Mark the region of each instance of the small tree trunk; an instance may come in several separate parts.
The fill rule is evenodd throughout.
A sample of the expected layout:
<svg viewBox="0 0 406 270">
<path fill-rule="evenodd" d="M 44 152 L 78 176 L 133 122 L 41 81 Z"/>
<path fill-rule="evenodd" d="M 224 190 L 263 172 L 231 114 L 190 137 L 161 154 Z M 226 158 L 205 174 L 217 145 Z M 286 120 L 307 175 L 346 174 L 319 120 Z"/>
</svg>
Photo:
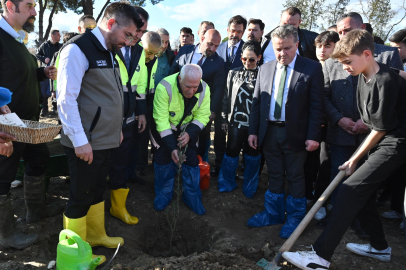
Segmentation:
<svg viewBox="0 0 406 270">
<path fill-rule="evenodd" d="M 96 20 L 96 23 L 98 23 L 99 19 L 100 19 L 104 12 L 104 11 L 109 4 L 110 4 L 110 0 L 107 0 L 105 4 L 99 14 Z"/>
<path fill-rule="evenodd" d="M 93 16 L 93 1 L 91 0 L 82 0 L 83 11 L 84 15 L 89 15 Z"/>
<path fill-rule="evenodd" d="M 53 14 L 54 16 L 55 11 L 56 11 L 59 0 L 54 0 L 54 4 L 49 17 L 48 26 L 45 33 L 44 38 L 44 40 L 47 40 L 49 36 L 50 32 L 52 28 Z"/>
<path fill-rule="evenodd" d="M 41 0 L 39 0 L 39 14 L 38 19 L 39 25 L 38 40 L 39 44 L 41 44 L 45 41 L 44 37 L 43 26 L 43 20 L 44 12 L 47 6 L 48 2 L 48 0 L 44 0 L 46 1 L 44 2 Z"/>
</svg>

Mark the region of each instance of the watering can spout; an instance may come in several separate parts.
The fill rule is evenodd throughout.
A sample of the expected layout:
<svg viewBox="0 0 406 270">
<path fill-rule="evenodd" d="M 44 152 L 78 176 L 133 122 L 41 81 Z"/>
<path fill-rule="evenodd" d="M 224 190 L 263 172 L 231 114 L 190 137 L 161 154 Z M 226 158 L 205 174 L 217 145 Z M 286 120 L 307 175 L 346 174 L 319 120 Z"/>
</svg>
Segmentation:
<svg viewBox="0 0 406 270">
<path fill-rule="evenodd" d="M 99 264 L 101 260 L 101 258 L 99 257 L 97 257 L 93 259 L 90 263 L 88 269 L 90 270 L 94 270 Z"/>
</svg>

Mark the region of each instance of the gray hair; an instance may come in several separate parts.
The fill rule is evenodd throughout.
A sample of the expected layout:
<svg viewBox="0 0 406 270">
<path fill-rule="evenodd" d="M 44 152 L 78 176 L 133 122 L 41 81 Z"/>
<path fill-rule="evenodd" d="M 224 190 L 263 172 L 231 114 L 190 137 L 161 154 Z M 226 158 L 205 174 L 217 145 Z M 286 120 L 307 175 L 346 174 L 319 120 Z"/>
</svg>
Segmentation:
<svg viewBox="0 0 406 270">
<path fill-rule="evenodd" d="M 152 31 L 149 31 L 144 35 L 142 40 L 145 45 L 151 45 L 155 47 L 156 48 L 160 48 L 161 46 L 161 39 L 160 35 L 156 32 Z"/>
<path fill-rule="evenodd" d="M 205 24 L 207 25 L 211 25 L 215 30 L 215 26 L 213 22 L 209 21 L 202 21 L 199 26 L 199 29 L 198 30 L 200 31 L 202 26 Z"/>
<path fill-rule="evenodd" d="M 285 39 L 291 37 L 293 37 L 294 43 L 297 43 L 298 41 L 298 31 L 294 26 L 290 25 L 282 25 L 277 28 L 271 33 L 271 37 L 273 38 L 276 37 L 280 39 Z"/>
<path fill-rule="evenodd" d="M 195 64 L 188 64 L 184 66 L 183 66 L 180 72 L 180 77 L 182 82 L 186 76 L 187 77 L 193 79 L 201 79 L 202 77 L 202 70 L 200 66 Z"/>
<path fill-rule="evenodd" d="M 162 28 L 158 28 L 156 32 L 160 35 L 165 35 L 169 36 L 169 33 L 166 29 Z"/>
</svg>

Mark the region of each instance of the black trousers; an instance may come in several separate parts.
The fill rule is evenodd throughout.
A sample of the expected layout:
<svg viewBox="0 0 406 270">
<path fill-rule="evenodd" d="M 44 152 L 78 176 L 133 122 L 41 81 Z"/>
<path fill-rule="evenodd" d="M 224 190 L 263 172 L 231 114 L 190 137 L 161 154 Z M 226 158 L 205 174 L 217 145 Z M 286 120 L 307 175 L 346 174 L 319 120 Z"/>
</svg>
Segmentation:
<svg viewBox="0 0 406 270">
<path fill-rule="evenodd" d="M 247 129 L 242 129 L 235 127 L 229 126 L 227 141 L 227 145 L 226 152 L 227 156 L 232 157 L 238 157 L 241 151 L 242 147 L 244 147 L 244 154 L 246 154 L 250 156 L 258 156 L 260 153 L 259 148 L 255 149 L 250 147 L 248 143 L 248 138 L 249 134 Z"/>
<path fill-rule="evenodd" d="M 215 167 L 220 168 L 222 163 L 223 158 L 226 151 L 226 134 L 225 130 L 223 130 L 221 126 L 222 122 L 218 113 L 217 116 L 215 120 L 214 121 L 215 133 L 213 146 L 214 144 L 214 151 L 216 156 L 215 161 Z"/>
<path fill-rule="evenodd" d="M 50 153 L 48 148 L 45 143 L 39 144 L 29 144 L 17 142 L 13 142 L 13 151 L 12 156 L 8 157 L 0 155 L 0 195 L 4 195 L 8 193 L 10 189 L 11 183 L 15 180 L 18 169 L 19 163 L 22 157 L 27 164 L 25 168 L 25 174 L 29 176 L 40 176 L 44 174 L 47 165 L 50 157 Z"/>
<path fill-rule="evenodd" d="M 127 181 L 126 172 L 129 160 L 130 151 L 133 144 L 133 130 L 138 127 L 134 124 L 122 129 L 123 136 L 123 140 L 119 147 L 111 150 L 111 164 L 109 172 L 110 188 L 114 190 L 122 188 L 127 188 Z"/>
<path fill-rule="evenodd" d="M 304 168 L 307 152 L 306 150 L 297 152 L 293 152 L 289 147 L 286 134 L 286 127 L 278 127 L 268 124 L 267 130 L 263 144 L 263 150 L 268 169 L 269 177 L 269 191 L 276 194 L 284 193 L 285 179 L 287 179 L 291 196 L 295 198 L 301 198 L 305 197 L 305 187 Z"/>
<path fill-rule="evenodd" d="M 67 156 L 70 170 L 70 197 L 65 212 L 65 216 L 72 219 L 80 218 L 86 216 L 88 211 L 92 205 L 97 204 L 103 201 L 103 197 L 107 184 L 107 177 L 110 168 L 111 154 L 111 149 L 101 150 L 93 150 L 93 161 L 90 165 L 76 156 L 74 148 L 64 147 L 64 150 Z"/>
<path fill-rule="evenodd" d="M 331 215 L 329 223 L 315 243 L 313 247 L 317 254 L 329 262 L 333 254 L 341 239 L 356 216 L 358 217 L 361 227 L 370 237 L 370 243 L 372 247 L 378 250 L 382 250 L 388 247 L 385 237 L 384 232 L 379 213 L 376 206 L 376 190 L 383 181 L 400 167 L 406 163 L 406 144 L 389 142 L 385 138 L 381 143 L 372 150 L 370 155 L 363 165 L 358 169 L 343 183 L 339 189 Z"/>
</svg>

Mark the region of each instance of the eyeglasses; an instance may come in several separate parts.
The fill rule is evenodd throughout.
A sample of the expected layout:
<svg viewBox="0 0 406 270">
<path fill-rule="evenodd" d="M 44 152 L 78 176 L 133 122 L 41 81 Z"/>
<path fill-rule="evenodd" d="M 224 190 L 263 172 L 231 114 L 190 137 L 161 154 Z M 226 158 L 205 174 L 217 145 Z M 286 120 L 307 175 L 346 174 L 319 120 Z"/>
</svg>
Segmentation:
<svg viewBox="0 0 406 270">
<path fill-rule="evenodd" d="M 237 33 L 237 34 L 241 34 L 244 32 L 242 30 L 238 30 L 230 29 L 229 31 L 234 34 Z"/>
<path fill-rule="evenodd" d="M 125 34 L 125 38 L 130 42 L 132 42 L 136 39 L 130 34 L 126 33 L 123 34 Z M 117 24 L 120 29 L 123 29 L 120 25 L 118 21 L 116 20 L 115 20 Z"/>
<path fill-rule="evenodd" d="M 241 57 L 241 60 L 245 62 L 248 61 L 251 63 L 255 63 L 256 61 L 256 59 L 252 58 L 249 59 L 244 57 Z"/>
</svg>

